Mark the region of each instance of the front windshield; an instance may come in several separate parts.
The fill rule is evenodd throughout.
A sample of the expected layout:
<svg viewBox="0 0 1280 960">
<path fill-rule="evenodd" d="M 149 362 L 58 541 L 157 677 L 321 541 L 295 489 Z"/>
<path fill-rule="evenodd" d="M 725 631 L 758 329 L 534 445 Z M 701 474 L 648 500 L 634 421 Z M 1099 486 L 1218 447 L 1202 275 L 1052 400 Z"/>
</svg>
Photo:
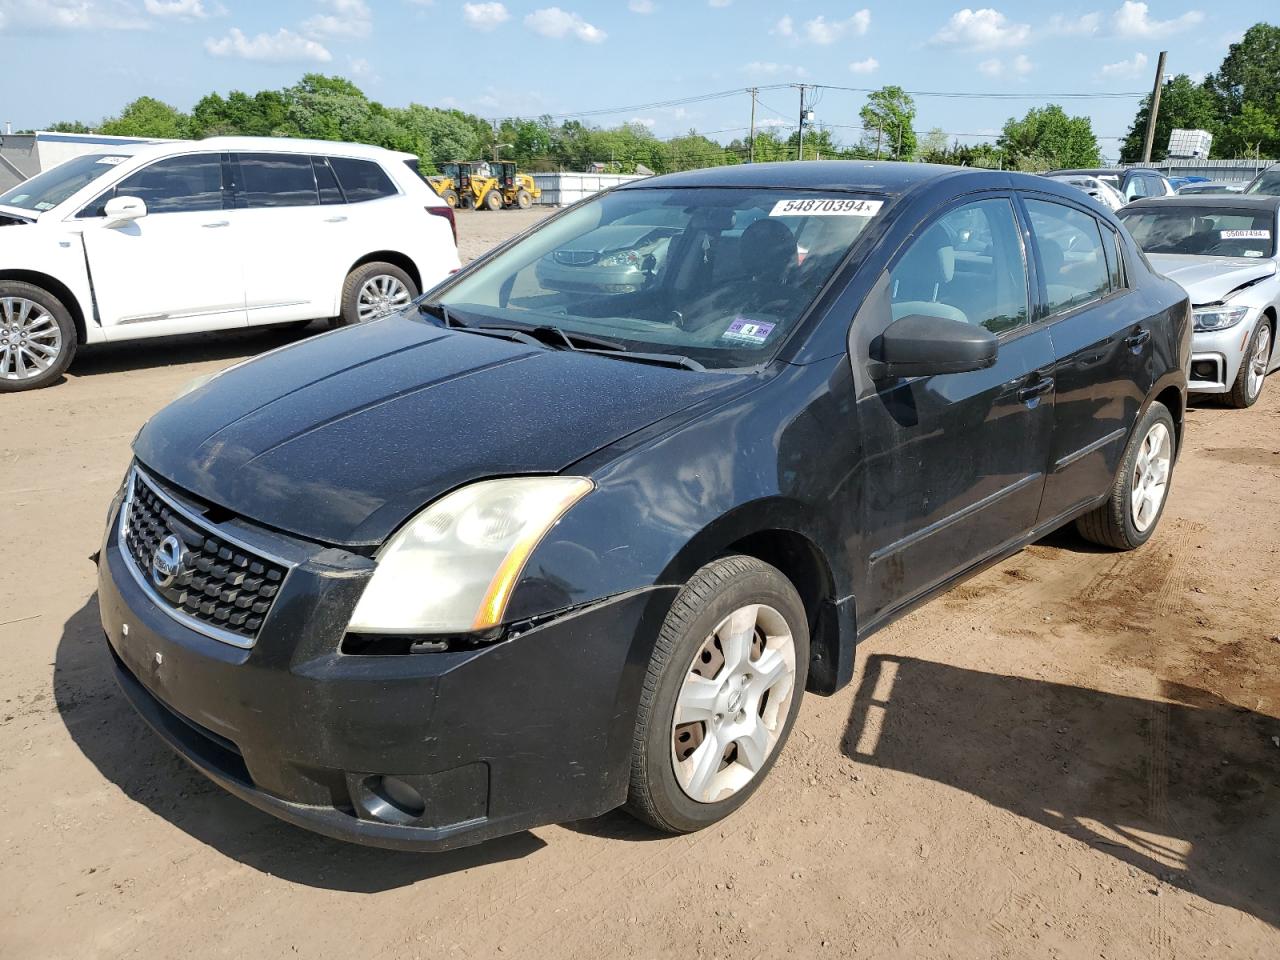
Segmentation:
<svg viewBox="0 0 1280 960">
<path fill-rule="evenodd" d="M 1125 225 L 1141 249 L 1147 254 L 1180 254 L 1204 256 L 1261 258 L 1272 256 L 1275 249 L 1273 232 L 1275 217 L 1274 211 L 1195 205 L 1181 205 L 1162 200 L 1159 206 L 1122 211 L 1120 215 Z"/>
<path fill-rule="evenodd" d="M 783 341 L 881 207 L 883 202 L 837 191 L 798 191 L 762 188 L 631 189 L 610 192 L 552 221 L 455 284 L 440 299 L 461 321 L 475 325 L 555 326 L 566 332 L 600 337 L 634 352 L 654 352 L 688 357 L 708 367 L 738 367 L 762 362 Z"/>
<path fill-rule="evenodd" d="M 1273 195 L 1280 195 L 1280 169 L 1265 171 L 1250 185 L 1246 192 L 1250 194 Z"/>
<path fill-rule="evenodd" d="M 56 206 L 96 179 L 111 171 L 129 157 L 117 154 L 91 154 L 74 158 L 29 179 L 0 195 L 0 204 L 38 212 L 46 211 Z"/>
</svg>

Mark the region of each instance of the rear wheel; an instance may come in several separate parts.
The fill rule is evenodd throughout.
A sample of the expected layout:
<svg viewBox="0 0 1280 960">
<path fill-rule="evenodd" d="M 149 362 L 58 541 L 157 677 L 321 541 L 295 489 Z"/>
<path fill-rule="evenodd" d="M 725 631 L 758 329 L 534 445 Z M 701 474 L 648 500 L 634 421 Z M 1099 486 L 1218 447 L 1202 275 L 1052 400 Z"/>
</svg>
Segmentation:
<svg viewBox="0 0 1280 960">
<path fill-rule="evenodd" d="M 521 189 L 516 196 L 516 205 L 521 209 L 529 209 L 532 205 L 532 196 L 527 190 Z"/>
<path fill-rule="evenodd" d="M 353 325 L 379 319 L 407 306 L 419 293 L 417 286 L 405 271 L 392 264 L 381 261 L 361 265 L 350 273 L 344 285 L 341 315 L 338 319 L 338 325 Z"/>
<path fill-rule="evenodd" d="M 503 199 L 501 193 L 496 189 L 492 189 L 485 195 L 483 203 L 485 208 L 490 211 L 496 211 L 502 209 L 503 205 Z"/>
<path fill-rule="evenodd" d="M 1107 501 L 1076 521 L 1079 533 L 1091 542 L 1121 550 L 1130 550 L 1142 545 L 1152 536 L 1162 514 L 1167 498 L 1176 451 L 1175 426 L 1169 410 L 1160 402 L 1153 402 L 1132 435 Z"/>
<path fill-rule="evenodd" d="M 748 556 L 729 556 L 702 567 L 679 593 L 660 631 L 643 686 L 633 747 L 628 810 L 640 819 L 668 832 L 690 832 L 718 822 L 744 804 L 768 773 L 786 741 L 797 714 L 807 674 L 809 651 L 808 627 L 803 604 L 792 583 L 778 569 Z"/>
<path fill-rule="evenodd" d="M 1240 369 L 1231 391 L 1227 396 L 1228 404 L 1241 410 L 1252 406 L 1260 397 L 1271 355 L 1273 334 L 1270 324 L 1264 316 L 1257 325 L 1247 345 Z"/>
<path fill-rule="evenodd" d="M 441 197 L 450 208 L 457 208 L 459 204 L 459 196 L 455 189 L 445 189 L 441 195 Z"/>
<path fill-rule="evenodd" d="M 65 306 L 54 296 L 42 288 L 21 281 L 0 281 L 0 392 L 15 392 L 42 388 L 57 381 L 69 365 L 76 351 L 78 343 L 74 322 Z"/>
</svg>

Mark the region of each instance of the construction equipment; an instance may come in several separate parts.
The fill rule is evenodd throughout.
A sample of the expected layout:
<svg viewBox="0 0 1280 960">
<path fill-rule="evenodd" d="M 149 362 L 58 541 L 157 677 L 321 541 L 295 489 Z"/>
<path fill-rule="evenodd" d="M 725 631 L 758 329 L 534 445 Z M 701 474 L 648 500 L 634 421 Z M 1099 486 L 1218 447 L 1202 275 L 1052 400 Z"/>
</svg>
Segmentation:
<svg viewBox="0 0 1280 960">
<path fill-rule="evenodd" d="M 489 164 L 492 171 L 499 181 L 504 206 L 528 209 L 541 195 L 541 190 L 530 175 L 519 173 L 515 161 L 496 161 Z"/>
<path fill-rule="evenodd" d="M 459 163 L 446 163 L 441 165 L 440 174 L 426 178 L 428 183 L 450 208 L 457 208 L 460 203 L 460 197 L 458 184 L 459 176 Z"/>
<path fill-rule="evenodd" d="M 452 207 L 494 210 L 513 207 L 527 209 L 540 197 L 541 191 L 528 174 L 518 173 L 514 161 L 473 161 L 441 164 L 441 174 L 427 179 L 436 193 Z"/>
</svg>

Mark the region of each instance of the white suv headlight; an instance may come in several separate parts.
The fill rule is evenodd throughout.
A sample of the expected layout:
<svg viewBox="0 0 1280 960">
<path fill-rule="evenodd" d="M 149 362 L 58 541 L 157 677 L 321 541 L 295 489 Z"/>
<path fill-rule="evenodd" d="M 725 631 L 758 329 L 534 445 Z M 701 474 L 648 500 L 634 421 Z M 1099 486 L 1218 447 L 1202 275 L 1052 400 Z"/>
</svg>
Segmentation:
<svg viewBox="0 0 1280 960">
<path fill-rule="evenodd" d="M 594 488 L 587 478 L 548 476 L 480 481 L 457 490 L 424 509 L 395 534 L 378 552 L 376 571 L 362 594 L 348 628 L 353 632 L 392 634 L 419 633 L 454 633 L 488 629 L 501 623 L 510 595 L 532 550 L 570 507 Z"/>
<path fill-rule="evenodd" d="M 1221 305 L 1217 306 L 1196 307 L 1194 311 L 1194 330 L 1199 331 L 1213 331 L 1231 328 L 1241 322 L 1248 314 L 1251 308 L 1247 306 L 1232 306 Z"/>
</svg>

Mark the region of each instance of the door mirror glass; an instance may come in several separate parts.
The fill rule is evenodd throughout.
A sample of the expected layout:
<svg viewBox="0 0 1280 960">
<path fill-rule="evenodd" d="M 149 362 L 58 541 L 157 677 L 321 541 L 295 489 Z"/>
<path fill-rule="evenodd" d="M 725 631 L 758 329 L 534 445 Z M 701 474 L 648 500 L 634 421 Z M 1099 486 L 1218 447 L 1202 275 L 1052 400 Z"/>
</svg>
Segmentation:
<svg viewBox="0 0 1280 960">
<path fill-rule="evenodd" d="M 997 360 L 998 340 L 995 334 L 985 328 L 962 321 L 938 316 L 911 314 L 894 321 L 871 344 L 871 377 L 876 380 L 967 372 L 991 367 Z"/>
<path fill-rule="evenodd" d="M 104 212 L 107 227 L 118 227 L 134 221 L 147 215 L 147 206 L 142 199 L 132 196 L 116 196 L 105 203 Z"/>
</svg>

